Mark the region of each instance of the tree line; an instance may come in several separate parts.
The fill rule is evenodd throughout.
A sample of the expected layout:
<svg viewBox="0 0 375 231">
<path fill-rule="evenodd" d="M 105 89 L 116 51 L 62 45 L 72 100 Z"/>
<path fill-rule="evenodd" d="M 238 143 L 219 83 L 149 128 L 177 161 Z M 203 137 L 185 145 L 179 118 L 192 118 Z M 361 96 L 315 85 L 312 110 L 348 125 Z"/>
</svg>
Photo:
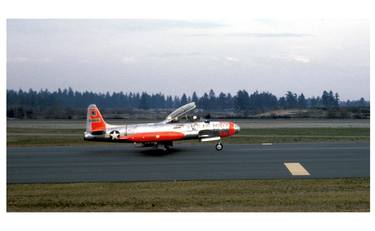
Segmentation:
<svg viewBox="0 0 375 231">
<path fill-rule="evenodd" d="M 140 93 L 130 92 L 96 93 L 87 91 L 81 92 L 68 88 L 55 91 L 44 90 L 36 91 L 31 89 L 27 91 L 21 90 L 7 90 L 7 113 L 8 117 L 18 117 L 17 115 L 28 117 L 35 112 L 48 109 L 53 112 L 56 108 L 81 109 L 85 110 L 88 105 L 94 103 L 101 108 L 114 109 L 112 108 L 131 109 L 170 109 L 175 108 L 190 102 L 196 102 L 199 109 L 215 111 L 220 110 L 245 111 L 266 111 L 276 109 L 311 108 L 320 108 L 355 107 L 368 107 L 370 103 L 362 98 L 359 100 L 340 101 L 338 93 L 331 91 L 324 90 L 321 96 L 313 97 L 305 97 L 303 93 L 297 94 L 288 90 L 284 96 L 278 97 L 269 92 L 263 92 L 255 91 L 250 94 L 245 90 L 239 90 L 235 95 L 221 92 L 217 95 L 213 89 L 199 97 L 195 91 L 191 96 L 184 93 L 180 96 L 165 95 L 161 93 L 151 93 L 144 92 Z"/>
</svg>

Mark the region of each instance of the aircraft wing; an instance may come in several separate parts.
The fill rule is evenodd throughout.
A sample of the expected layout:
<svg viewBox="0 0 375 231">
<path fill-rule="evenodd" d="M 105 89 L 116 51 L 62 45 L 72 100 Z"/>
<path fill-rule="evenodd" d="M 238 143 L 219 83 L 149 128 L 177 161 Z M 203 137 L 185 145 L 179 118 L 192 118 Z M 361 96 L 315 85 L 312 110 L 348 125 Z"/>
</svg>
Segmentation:
<svg viewBox="0 0 375 231">
<path fill-rule="evenodd" d="M 180 107 L 168 115 L 166 118 L 163 122 L 166 123 L 170 123 L 171 121 L 178 120 L 178 118 L 187 113 L 195 109 L 196 108 L 196 104 L 193 102 L 186 104 Z"/>
</svg>

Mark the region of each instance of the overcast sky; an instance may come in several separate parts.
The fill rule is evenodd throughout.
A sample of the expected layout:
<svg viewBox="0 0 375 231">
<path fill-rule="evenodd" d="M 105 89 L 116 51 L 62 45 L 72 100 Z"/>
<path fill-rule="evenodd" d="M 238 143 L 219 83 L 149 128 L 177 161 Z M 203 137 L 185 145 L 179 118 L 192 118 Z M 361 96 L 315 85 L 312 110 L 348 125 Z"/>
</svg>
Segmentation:
<svg viewBox="0 0 375 231">
<path fill-rule="evenodd" d="M 189 21 L 177 20 L 146 20 L 131 19 L 127 20 L 7 20 L 7 89 L 36 89 L 47 88 L 51 90 L 70 87 L 76 90 L 87 90 L 99 92 L 113 91 L 136 92 L 146 91 L 152 93 L 160 92 L 173 95 L 190 94 L 195 91 L 200 95 L 211 90 L 235 93 L 240 89 L 266 91 L 281 96 L 288 90 L 298 93 L 302 92 L 307 96 L 319 96 L 324 88 L 338 92 L 343 100 L 364 97 L 369 100 L 369 25 L 367 21 L 355 20 L 286 20 L 256 19 L 249 21 L 224 21 L 216 20 Z"/>
</svg>

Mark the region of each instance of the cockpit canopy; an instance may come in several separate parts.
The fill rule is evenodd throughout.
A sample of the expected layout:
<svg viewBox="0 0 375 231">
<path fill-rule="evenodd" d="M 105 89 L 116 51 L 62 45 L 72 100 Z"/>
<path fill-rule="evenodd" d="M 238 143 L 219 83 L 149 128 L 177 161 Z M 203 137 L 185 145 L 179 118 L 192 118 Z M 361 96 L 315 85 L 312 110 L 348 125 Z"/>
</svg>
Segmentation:
<svg viewBox="0 0 375 231">
<path fill-rule="evenodd" d="M 168 115 L 164 121 L 162 122 L 167 123 L 172 123 L 178 121 L 178 119 L 182 116 L 195 109 L 196 107 L 195 101 L 190 103 L 186 104 L 180 107 Z"/>
</svg>

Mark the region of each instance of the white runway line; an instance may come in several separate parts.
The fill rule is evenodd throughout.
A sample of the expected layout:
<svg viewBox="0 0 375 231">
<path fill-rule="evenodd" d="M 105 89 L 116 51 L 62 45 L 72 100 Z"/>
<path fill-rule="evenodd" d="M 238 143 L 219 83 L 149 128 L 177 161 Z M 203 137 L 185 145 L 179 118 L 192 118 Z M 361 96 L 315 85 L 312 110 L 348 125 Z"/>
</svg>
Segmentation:
<svg viewBox="0 0 375 231">
<path fill-rule="evenodd" d="M 261 143 L 261 145 L 272 145 L 272 143 Z"/>
<path fill-rule="evenodd" d="M 307 176 L 311 174 L 301 165 L 301 164 L 297 162 L 298 163 L 284 163 L 284 164 L 289 171 L 293 176 Z"/>
</svg>

